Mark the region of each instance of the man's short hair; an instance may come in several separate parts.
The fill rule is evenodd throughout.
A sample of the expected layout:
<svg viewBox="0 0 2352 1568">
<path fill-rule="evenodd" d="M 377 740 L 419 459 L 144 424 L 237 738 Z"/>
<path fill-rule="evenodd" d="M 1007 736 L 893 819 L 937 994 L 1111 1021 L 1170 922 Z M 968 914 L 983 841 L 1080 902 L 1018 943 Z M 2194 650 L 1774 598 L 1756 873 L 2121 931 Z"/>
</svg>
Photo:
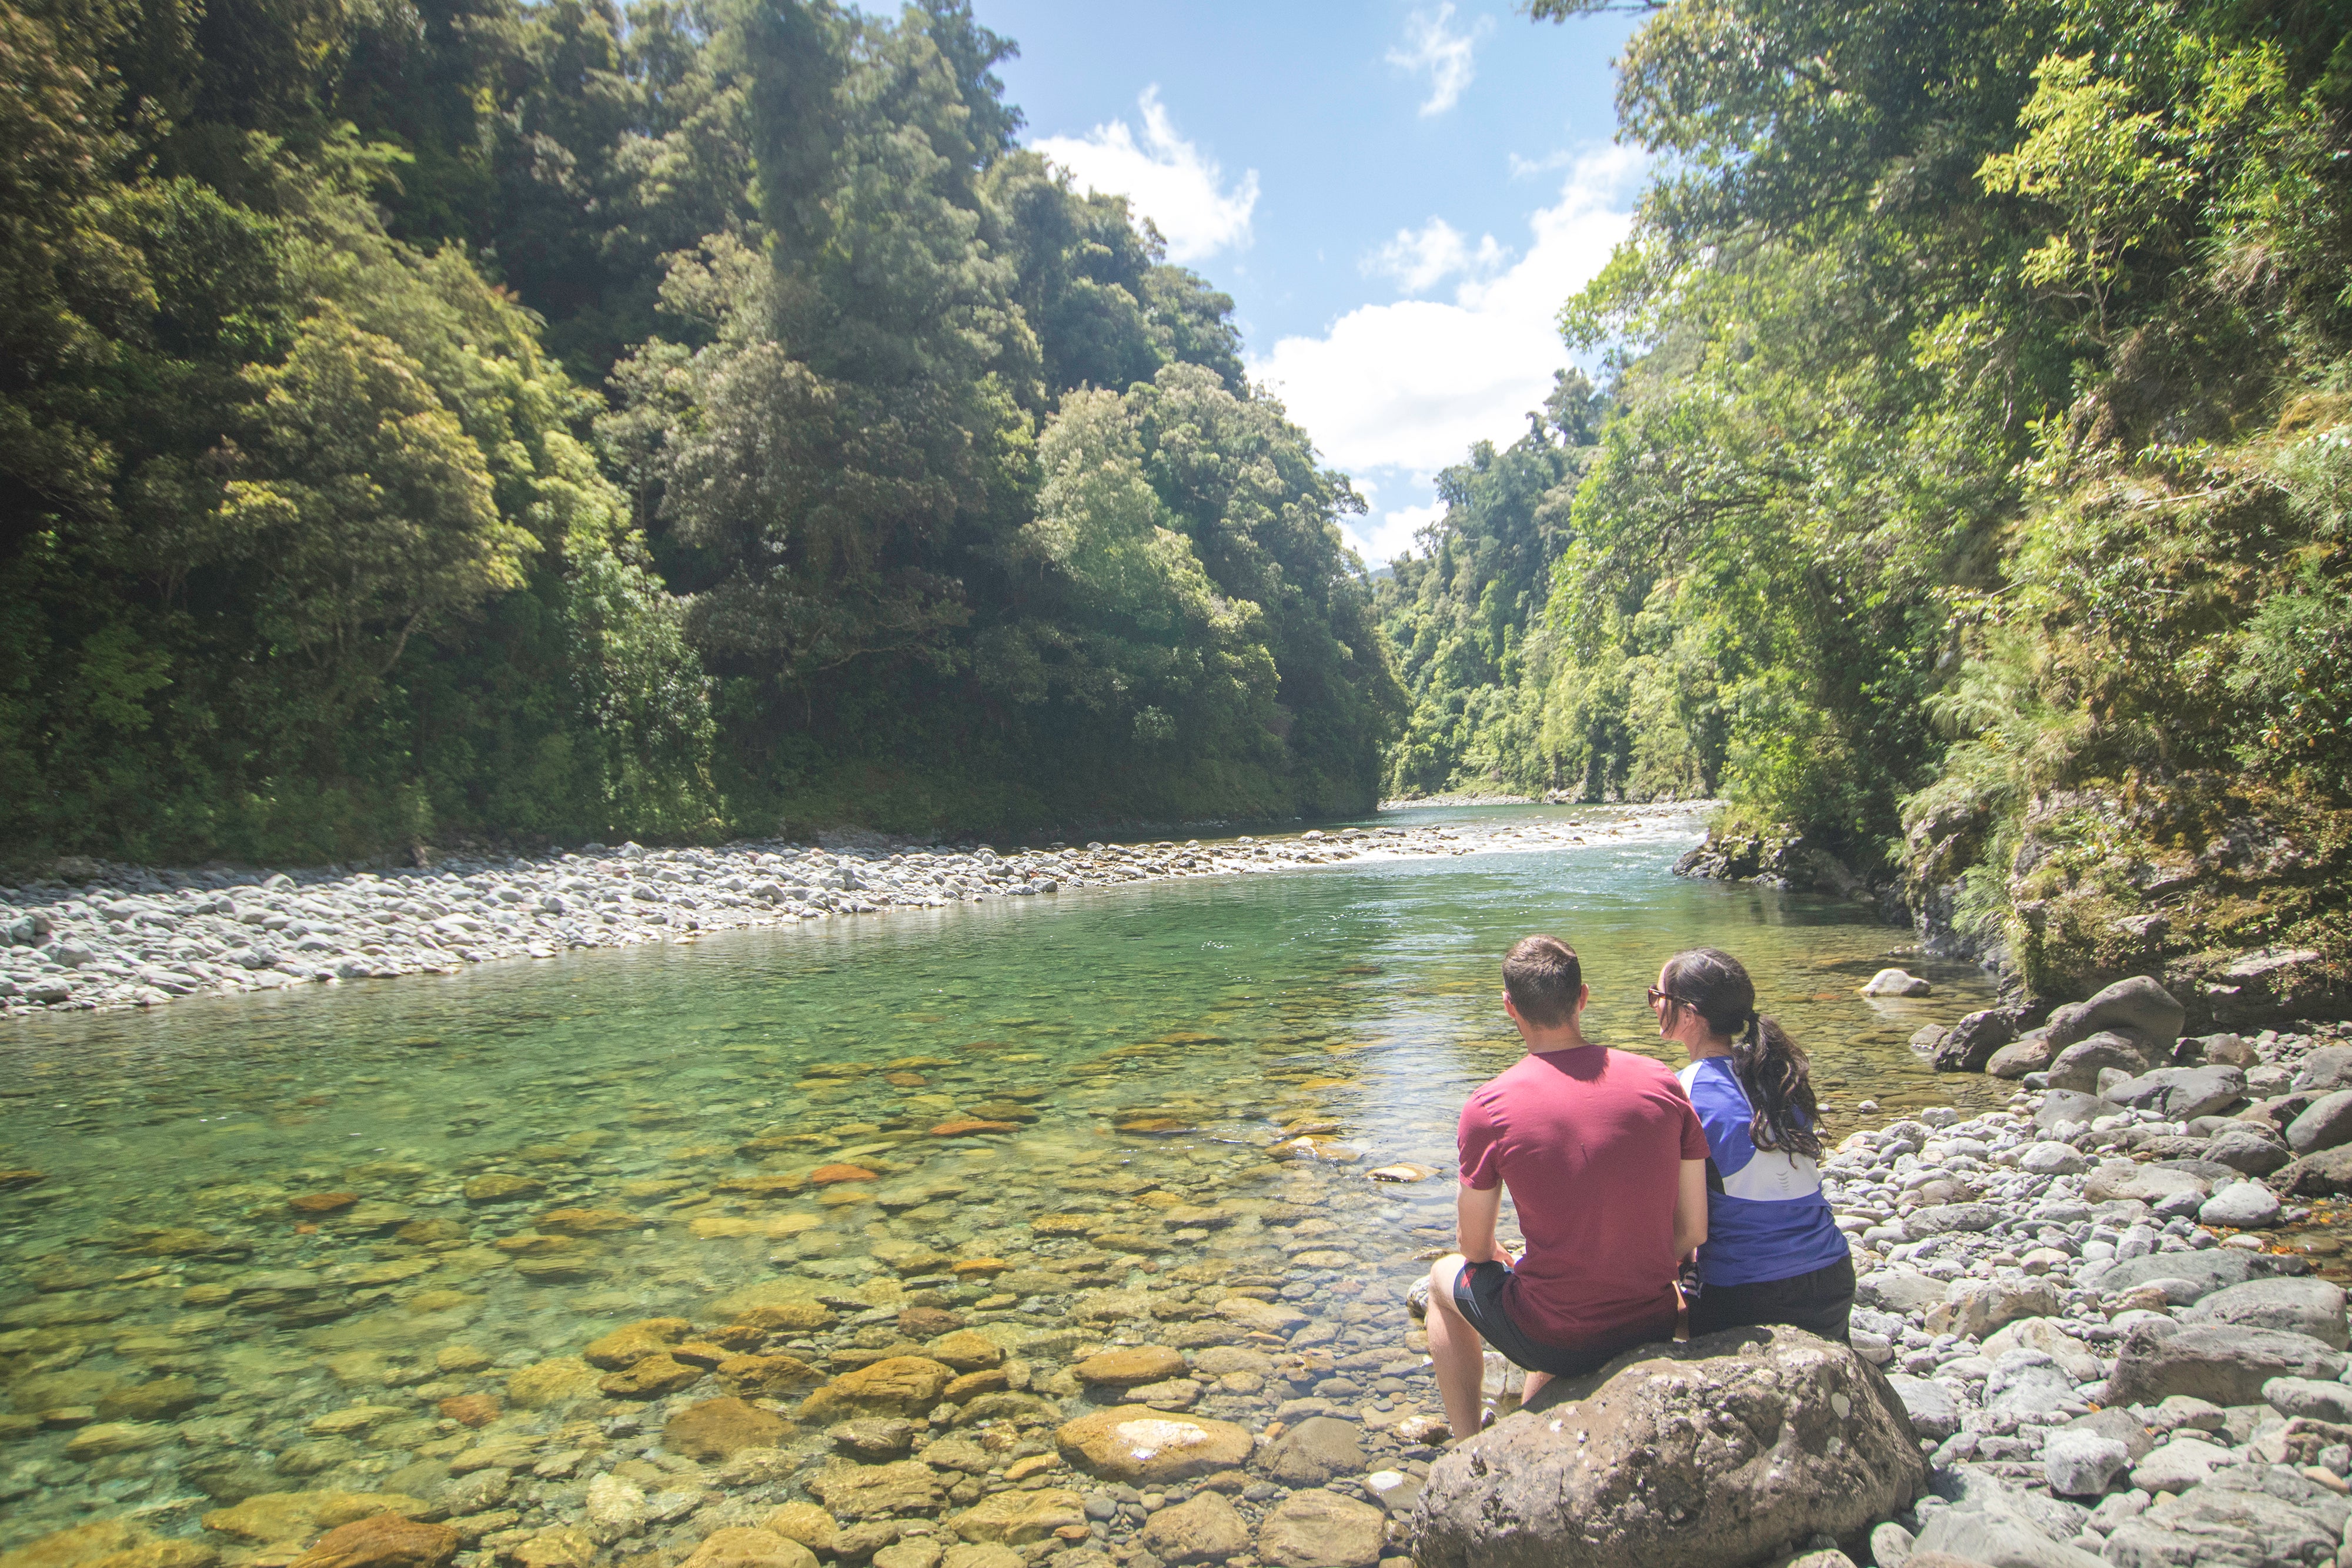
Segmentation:
<svg viewBox="0 0 2352 1568">
<path fill-rule="evenodd" d="M 1582 987 L 1580 963 L 1572 947 L 1552 936 L 1536 935 L 1522 938 L 1508 953 L 1502 967 L 1506 994 L 1524 1021 L 1540 1028 L 1556 1028 L 1571 1022 Z"/>
</svg>

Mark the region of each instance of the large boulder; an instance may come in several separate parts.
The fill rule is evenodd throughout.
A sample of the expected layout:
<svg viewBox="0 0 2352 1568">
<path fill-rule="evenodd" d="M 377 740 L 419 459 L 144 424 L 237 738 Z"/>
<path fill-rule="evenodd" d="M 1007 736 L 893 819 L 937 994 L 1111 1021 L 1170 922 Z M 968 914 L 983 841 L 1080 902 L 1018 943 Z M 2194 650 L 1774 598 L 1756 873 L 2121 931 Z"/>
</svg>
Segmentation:
<svg viewBox="0 0 2352 1568">
<path fill-rule="evenodd" d="M 2338 1426 L 2352 1423 L 2352 1386 L 2338 1381 L 2323 1381 L 2283 1376 L 2263 1385 L 2263 1400 L 2283 1416 L 2305 1418 Z"/>
<path fill-rule="evenodd" d="M 2084 1517 L 2083 1511 L 2054 1500 L 2011 1489 L 1978 1468 L 1964 1466 L 1937 1472 L 1937 1488 L 1952 1506 L 1933 1511 L 1924 1523 L 1905 1568 L 1929 1562 L 1976 1563 L 1990 1568 L 2105 1568 L 2101 1558 L 2069 1542 L 2074 1522 Z"/>
<path fill-rule="evenodd" d="M 1929 1309 L 1925 1316 L 1925 1328 L 1929 1334 L 1951 1333 L 1980 1339 L 2019 1319 L 2053 1316 L 2062 1309 L 2058 1289 L 2047 1280 L 2032 1277 L 1984 1280 L 1964 1278 L 1951 1281 L 1946 1301 Z"/>
<path fill-rule="evenodd" d="M 2279 1222 L 2282 1212 L 2282 1202 L 2268 1187 L 2249 1179 L 2217 1186 L 2214 1194 L 2199 1207 L 2196 1218 L 2205 1227 L 2243 1229 L 2266 1228 Z"/>
<path fill-rule="evenodd" d="M 2034 1116 L 2036 1129 L 2045 1133 L 2070 1124 L 2087 1124 L 2100 1115 L 2113 1113 L 2113 1107 L 2101 1101 L 2092 1092 L 2053 1089 L 2046 1093 Z"/>
<path fill-rule="evenodd" d="M 2095 1280 L 2096 1289 L 2111 1299 L 2153 1280 L 2176 1279 L 2190 1281 L 2194 1289 L 2193 1301 L 2253 1280 L 2302 1274 L 2309 1267 L 2303 1259 L 2261 1254 L 2230 1248 L 2189 1253 L 2158 1253 L 2116 1263 Z"/>
<path fill-rule="evenodd" d="M 2175 1315 L 2184 1322 L 2220 1323 L 2305 1334 L 2338 1351 L 2347 1348 L 2345 1291 L 2332 1283 L 2316 1278 L 2278 1278 L 2250 1281 L 2212 1292 L 2192 1305 L 2179 1309 Z"/>
<path fill-rule="evenodd" d="M 2084 1199 L 2095 1204 L 2129 1198 L 2154 1206 L 2179 1195 L 2200 1199 L 2210 1194 L 2211 1182 L 2189 1172 L 2123 1159 L 2105 1161 L 2084 1178 Z"/>
<path fill-rule="evenodd" d="M 2321 1341 L 2302 1333 L 2226 1323 L 2205 1323 L 2184 1326 L 2163 1319 L 2136 1323 L 2124 1337 L 2115 1370 L 2107 1381 L 2106 1399 L 2114 1405 L 2155 1404 L 2173 1395 L 2184 1395 L 2224 1406 L 2260 1403 L 2262 1386 L 2273 1377 L 2336 1378 L 2347 1364 L 2344 1354 Z"/>
<path fill-rule="evenodd" d="M 2137 1076 L 2147 1071 L 2152 1064 L 2137 1042 L 2118 1033 L 2105 1031 L 2069 1045 L 2055 1053 L 2048 1069 L 2050 1087 L 2081 1092 L 2096 1092 L 2100 1075 L 2112 1068 Z"/>
<path fill-rule="evenodd" d="M 2155 1112 L 2171 1121 L 2184 1122 L 2219 1111 L 2244 1098 L 2246 1083 L 2242 1069 L 2227 1065 L 2158 1068 L 2107 1089 L 2101 1097 L 2115 1104 Z"/>
<path fill-rule="evenodd" d="M 2352 1145 L 2344 1145 L 2297 1158 L 2279 1169 L 2269 1178 L 2271 1186 L 2283 1196 L 2324 1197 L 2352 1195 Z"/>
<path fill-rule="evenodd" d="M 2307 1055 L 2292 1082 L 2294 1090 L 2324 1093 L 2352 1086 L 2352 1046 L 2338 1045 L 2316 1048 Z"/>
<path fill-rule="evenodd" d="M 2055 1495 L 2097 1497 L 2105 1493 L 2116 1474 L 2126 1468 L 2130 1457 L 2124 1442 L 2088 1429 L 2053 1431 L 2047 1439 L 2042 1455 L 2047 1484 Z"/>
<path fill-rule="evenodd" d="M 2062 1007 L 2053 1012 L 2048 1022 L 2053 1047 L 2061 1051 L 2104 1030 L 2126 1034 L 2156 1060 L 2168 1060 L 2171 1048 L 2179 1038 L 2186 1020 L 2186 1009 L 2153 978 L 2134 976 L 2105 988 L 2084 1002 Z"/>
<path fill-rule="evenodd" d="M 2104 1555 L 2111 1568 L 2191 1568 L 2212 1563 L 2326 1564 L 2334 1563 L 2352 1505 L 2288 1466 L 2247 1464 L 2218 1469 L 2210 1479 L 2176 1497 L 2161 1499 L 2137 1517 L 2122 1520 L 2109 1538 Z"/>
<path fill-rule="evenodd" d="M 1926 1310 L 1948 1300 L 1950 1283 L 1908 1265 L 1897 1264 L 1877 1269 L 1861 1276 L 1856 1284 L 1856 1302 L 1865 1307 L 1899 1313 Z"/>
<path fill-rule="evenodd" d="M 2289 1162 L 2294 1156 L 2288 1148 L 2251 1124 L 2240 1124 L 2216 1132 L 2204 1150 L 2202 1158 L 2257 1177 L 2267 1176 Z"/>
<path fill-rule="evenodd" d="M 1948 1386 L 1935 1380 L 1899 1373 L 1887 1378 L 1916 1437 L 1939 1442 L 1959 1430 L 1962 1416 L 1958 1401 Z"/>
<path fill-rule="evenodd" d="M 1996 1051 L 2018 1038 L 2017 1017 L 2006 1009 L 1992 1009 L 1967 1014 L 1942 1035 L 1934 1051 L 1930 1064 L 1937 1071 L 1982 1071 Z"/>
<path fill-rule="evenodd" d="M 1564 1561 L 1587 1568 L 1677 1568 L 1698 1562 L 1752 1563 L 1791 1550 L 1817 1533 L 1849 1538 L 1907 1503 L 1923 1490 L 1926 1469 L 1901 1407 L 1883 1376 L 1847 1348 L 1786 1327 L 1737 1330 L 1629 1353 L 1587 1378 L 1555 1381 L 1536 1407 L 1509 1416 L 1450 1450 L 1433 1466 L 1411 1516 L 1415 1561 L 1424 1568 L 1547 1568 Z"/>
<path fill-rule="evenodd" d="M 2074 1383 L 2089 1382 L 2102 1375 L 2100 1362 L 2085 1343 L 2066 1333 L 2061 1322 L 2052 1316 L 2020 1318 L 1984 1339 L 1981 1354 L 1995 1362 L 2011 1350 L 2032 1350 L 2046 1355 Z"/>
<path fill-rule="evenodd" d="M 2031 1072 L 2046 1071 L 2055 1054 L 2049 1043 L 2046 1028 L 2028 1032 L 1993 1052 L 1988 1061 L 1985 1070 L 1989 1076 L 2011 1080 L 2021 1078 Z"/>
<path fill-rule="evenodd" d="M 2298 1156 L 2334 1148 L 2352 1141 L 2352 1089 L 2341 1089 L 2326 1093 L 2312 1103 L 2284 1128 L 2288 1147 Z"/>
</svg>

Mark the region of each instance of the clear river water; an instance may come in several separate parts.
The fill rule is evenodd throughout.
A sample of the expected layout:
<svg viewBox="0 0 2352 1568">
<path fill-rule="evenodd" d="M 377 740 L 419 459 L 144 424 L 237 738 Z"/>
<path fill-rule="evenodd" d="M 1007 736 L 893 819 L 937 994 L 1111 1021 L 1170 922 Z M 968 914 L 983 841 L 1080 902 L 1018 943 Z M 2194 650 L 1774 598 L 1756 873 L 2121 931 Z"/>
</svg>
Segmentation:
<svg viewBox="0 0 2352 1568">
<path fill-rule="evenodd" d="M 1382 823 L 1576 819 L 1596 830 L 1582 847 L 1342 864 L 850 917 L 421 977 L 178 1003 L 146 1013 L 26 1018 L 0 1026 L 0 1351 L 14 1408 L 0 1423 L 0 1548 L 88 1518 L 132 1513 L 163 1534 L 196 1534 L 202 1511 L 258 1487 L 412 1488 L 466 1438 L 440 1402 L 478 1392 L 520 1406 L 513 1376 L 625 1322 L 666 1313 L 723 1322 L 749 1299 L 813 1299 L 843 1312 L 921 1304 L 959 1311 L 969 1322 L 1058 1321 L 1072 1293 L 1192 1284 L 1289 1301 L 1391 1303 L 1450 1233 L 1452 1130 L 1463 1094 L 1517 1052 L 1497 1003 L 1499 955 L 1520 934 L 1548 929 L 1578 946 L 1594 991 L 1590 1034 L 1664 1057 L 1643 994 L 1666 954 L 1706 943 L 1741 956 L 1774 1011 L 1811 1053 L 1832 1133 L 1919 1104 L 1990 1101 L 1984 1080 L 1936 1078 L 1906 1045 L 1914 1030 L 1987 1004 L 1990 987 L 1972 969 L 1888 956 L 1908 936 L 1834 898 L 1675 879 L 1668 869 L 1698 824 L 1587 807 L 1390 812 Z M 1937 982 L 1928 999 L 1873 1003 L 1855 988 L 1897 960 Z M 1373 1182 L 1370 1170 L 1412 1161 L 1439 1169 L 1436 1180 Z"/>
</svg>

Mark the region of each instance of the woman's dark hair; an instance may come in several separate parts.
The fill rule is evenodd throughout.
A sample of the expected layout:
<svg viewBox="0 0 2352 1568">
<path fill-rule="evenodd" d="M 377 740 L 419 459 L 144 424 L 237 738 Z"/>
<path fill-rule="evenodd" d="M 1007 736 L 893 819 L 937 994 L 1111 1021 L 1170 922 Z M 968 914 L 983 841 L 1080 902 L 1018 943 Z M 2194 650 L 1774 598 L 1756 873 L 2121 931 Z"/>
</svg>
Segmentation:
<svg viewBox="0 0 2352 1568">
<path fill-rule="evenodd" d="M 1772 1019 L 1758 1015 L 1755 988 L 1742 964 L 1719 949 L 1701 948 L 1676 954 L 1664 964 L 1661 988 L 1667 999 L 1692 1008 L 1714 1033 L 1730 1038 L 1734 1070 L 1754 1109 L 1750 1135 L 1756 1146 L 1818 1159 L 1823 1150 L 1815 1128 L 1818 1113 L 1807 1056 Z"/>
</svg>

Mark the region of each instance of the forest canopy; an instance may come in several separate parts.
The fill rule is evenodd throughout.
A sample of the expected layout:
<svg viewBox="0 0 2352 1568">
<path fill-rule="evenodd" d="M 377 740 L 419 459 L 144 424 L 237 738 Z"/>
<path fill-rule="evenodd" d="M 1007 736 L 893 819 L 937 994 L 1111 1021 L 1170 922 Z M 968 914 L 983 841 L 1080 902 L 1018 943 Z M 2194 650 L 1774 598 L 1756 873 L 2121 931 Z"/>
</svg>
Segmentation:
<svg viewBox="0 0 2352 1568">
<path fill-rule="evenodd" d="M 0 473 L 16 499 L 0 524 L 0 788 L 8 853 L 325 859 L 475 836 L 521 843 L 617 837 L 701 838 L 841 821 L 936 831 L 1360 811 L 1402 698 L 1338 522 L 1360 503 L 1242 370 L 1229 298 L 1165 259 L 1151 226 L 1025 152 L 993 68 L 1013 48 L 952 0 L 878 15 L 801 0 L 7 0 L 0 8 Z"/>
</svg>

